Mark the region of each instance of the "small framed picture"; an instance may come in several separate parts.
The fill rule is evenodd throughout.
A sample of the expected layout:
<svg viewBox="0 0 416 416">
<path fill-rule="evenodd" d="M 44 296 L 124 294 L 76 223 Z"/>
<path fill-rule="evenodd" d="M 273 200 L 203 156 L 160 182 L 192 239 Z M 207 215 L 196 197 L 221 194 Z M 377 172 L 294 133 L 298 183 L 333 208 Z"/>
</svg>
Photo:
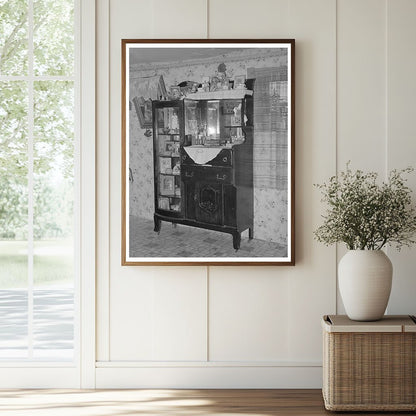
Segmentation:
<svg viewBox="0 0 416 416">
<path fill-rule="evenodd" d="M 222 89 L 222 87 L 220 79 L 216 76 L 212 76 L 210 79 L 210 87 L 209 91 L 217 91 Z"/>
<path fill-rule="evenodd" d="M 176 142 L 170 141 L 166 141 L 164 145 L 164 154 L 167 155 L 171 156 L 174 150 L 174 143 Z"/>
<path fill-rule="evenodd" d="M 147 129 L 152 128 L 152 100 L 146 100 L 142 97 L 135 97 L 132 99 L 139 121 L 141 129 Z"/>
<path fill-rule="evenodd" d="M 175 190 L 175 180 L 174 176 L 168 175 L 161 175 L 160 180 L 160 194 L 163 195 L 173 195 Z"/>
<path fill-rule="evenodd" d="M 171 141 L 166 141 L 165 144 L 164 154 L 166 155 L 175 156 L 179 156 L 179 150 L 180 144 L 179 142 Z"/>
<path fill-rule="evenodd" d="M 171 158 L 167 157 L 160 157 L 159 159 L 159 163 L 160 173 L 165 173 L 163 174 L 169 173 L 167 174 L 172 173 Z"/>
<path fill-rule="evenodd" d="M 246 79 L 245 75 L 238 75 L 234 77 L 234 89 L 245 89 L 245 85 Z"/>
<path fill-rule="evenodd" d="M 176 100 L 180 99 L 182 94 L 179 86 L 171 86 L 170 89 L 170 97 L 172 100 Z"/>
<path fill-rule="evenodd" d="M 169 210 L 169 198 L 163 197 L 159 197 L 158 201 L 158 205 L 159 209 L 165 210 Z"/>
</svg>

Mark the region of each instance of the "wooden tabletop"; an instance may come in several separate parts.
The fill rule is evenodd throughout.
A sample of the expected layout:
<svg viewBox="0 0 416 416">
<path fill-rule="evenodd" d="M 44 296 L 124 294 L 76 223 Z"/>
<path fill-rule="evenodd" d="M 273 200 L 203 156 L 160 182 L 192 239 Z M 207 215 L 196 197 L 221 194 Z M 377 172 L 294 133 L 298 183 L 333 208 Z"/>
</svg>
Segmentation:
<svg viewBox="0 0 416 416">
<path fill-rule="evenodd" d="M 323 317 L 322 324 L 323 328 L 328 332 L 416 332 L 416 318 L 409 315 L 385 315 L 381 320 L 375 321 L 355 321 L 351 320 L 345 315 L 327 315 Z"/>
</svg>

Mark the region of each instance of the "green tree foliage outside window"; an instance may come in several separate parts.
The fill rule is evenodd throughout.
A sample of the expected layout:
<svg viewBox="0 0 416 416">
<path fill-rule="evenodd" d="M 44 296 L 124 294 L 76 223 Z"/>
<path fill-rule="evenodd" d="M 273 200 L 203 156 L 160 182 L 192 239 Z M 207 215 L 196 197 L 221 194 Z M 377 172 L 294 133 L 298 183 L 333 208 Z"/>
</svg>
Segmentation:
<svg viewBox="0 0 416 416">
<path fill-rule="evenodd" d="M 72 80 L 61 80 L 35 80 L 33 87 L 33 155 L 34 239 L 64 237 L 72 234 L 74 164 L 74 84 Z M 17 80 L 0 78 L 0 239 L 27 239 L 28 208 L 28 120 L 29 110 L 28 93 L 29 83 L 25 78 Z M 74 1 L 64 0 L 33 0 L 33 76 L 57 76 L 72 77 L 74 73 Z M 0 0 L 0 77 L 27 76 L 29 69 L 28 35 L 29 31 L 28 16 L 29 0 Z"/>
</svg>

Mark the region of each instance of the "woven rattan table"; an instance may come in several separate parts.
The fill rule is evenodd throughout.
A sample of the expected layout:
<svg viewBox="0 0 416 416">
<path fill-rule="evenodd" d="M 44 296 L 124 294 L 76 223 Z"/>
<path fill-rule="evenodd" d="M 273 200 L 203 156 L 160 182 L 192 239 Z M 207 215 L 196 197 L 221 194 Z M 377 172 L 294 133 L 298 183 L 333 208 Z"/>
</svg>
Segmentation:
<svg viewBox="0 0 416 416">
<path fill-rule="evenodd" d="M 337 411 L 407 411 L 416 410 L 416 319 L 411 316 L 385 316 L 382 320 L 373 322 L 359 322 L 349 320 L 347 316 L 341 315 L 329 315 L 323 317 L 322 323 L 323 333 L 323 396 L 326 409 Z"/>
</svg>

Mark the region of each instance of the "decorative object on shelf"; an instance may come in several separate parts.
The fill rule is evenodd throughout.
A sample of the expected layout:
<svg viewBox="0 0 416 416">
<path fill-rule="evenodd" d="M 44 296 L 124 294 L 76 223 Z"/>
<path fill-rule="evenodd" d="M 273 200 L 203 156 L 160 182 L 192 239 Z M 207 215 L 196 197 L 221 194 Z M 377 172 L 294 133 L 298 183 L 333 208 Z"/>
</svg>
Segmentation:
<svg viewBox="0 0 416 416">
<path fill-rule="evenodd" d="M 379 184 L 377 180 L 378 175 L 374 172 L 366 173 L 360 170 L 353 172 L 347 163 L 346 171 L 330 178 L 329 182 L 317 186 L 321 191 L 323 199 L 329 206 L 324 218 L 324 222 L 315 232 L 315 238 L 326 245 L 343 242 L 349 250 L 341 260 L 338 267 L 339 288 L 346 312 L 350 319 L 361 321 L 372 321 L 381 319 L 387 306 L 392 284 L 392 265 L 389 259 L 381 249 L 388 244 L 400 250 L 402 246 L 409 246 L 415 242 L 413 237 L 416 231 L 416 212 L 411 203 L 411 189 L 406 186 L 406 180 L 403 175 L 412 172 L 413 168 L 391 171 L 386 182 Z"/>
<path fill-rule="evenodd" d="M 198 91 L 199 83 L 194 81 L 184 81 L 178 84 L 179 88 L 180 86 L 181 94 L 184 96 L 188 96 L 186 95 L 190 94 L 194 93 Z"/>
<path fill-rule="evenodd" d="M 164 210 L 169 210 L 169 198 L 164 197 L 160 197 L 158 200 L 158 205 L 159 209 Z"/>
<path fill-rule="evenodd" d="M 217 77 L 219 81 L 218 84 L 218 89 L 227 90 L 229 89 L 229 79 L 226 73 L 226 65 L 223 63 L 222 63 L 218 66 L 217 73 Z"/>
<path fill-rule="evenodd" d="M 180 161 L 177 161 L 175 165 L 172 170 L 173 175 L 180 175 Z M 176 188 L 180 191 L 180 187 Z"/>
<path fill-rule="evenodd" d="M 205 92 L 209 92 L 210 90 L 210 77 L 208 76 L 204 76 L 202 82 L 202 90 Z"/>
<path fill-rule="evenodd" d="M 180 86 L 171 86 L 170 88 L 169 99 L 174 100 L 179 100 L 182 96 L 182 94 Z"/>
<path fill-rule="evenodd" d="M 246 87 L 245 83 L 246 81 L 246 77 L 243 75 L 239 75 L 234 77 L 234 89 L 245 89 Z"/>
<path fill-rule="evenodd" d="M 122 265 L 179 265 L 294 265 L 294 132 L 295 90 L 294 40 L 130 40 L 122 40 L 122 240 Z M 145 136 L 152 135 L 152 144 L 139 133 L 128 111 L 130 100 L 135 107 Z M 277 102 L 272 102 L 268 93 L 272 81 L 284 86 Z M 135 183 L 128 187 L 129 168 L 135 173 Z M 150 236 L 146 231 L 151 220 L 154 226 Z M 165 225 L 181 225 L 180 231 Z"/>
<path fill-rule="evenodd" d="M 159 165 L 160 163 L 159 169 L 160 173 L 165 174 L 170 174 L 172 173 L 171 158 L 169 157 L 160 157 L 159 160 Z"/>
<path fill-rule="evenodd" d="M 175 183 L 175 179 L 173 176 L 169 175 L 160 175 L 160 194 L 163 195 L 174 195 Z"/>
<path fill-rule="evenodd" d="M 163 75 L 160 75 L 159 80 L 158 86 L 157 88 L 159 100 L 166 100 L 168 97 L 168 95 L 164 80 Z"/>
<path fill-rule="evenodd" d="M 220 79 L 216 76 L 212 76 L 210 79 L 210 87 L 209 91 L 217 91 L 222 89 Z"/>
</svg>

